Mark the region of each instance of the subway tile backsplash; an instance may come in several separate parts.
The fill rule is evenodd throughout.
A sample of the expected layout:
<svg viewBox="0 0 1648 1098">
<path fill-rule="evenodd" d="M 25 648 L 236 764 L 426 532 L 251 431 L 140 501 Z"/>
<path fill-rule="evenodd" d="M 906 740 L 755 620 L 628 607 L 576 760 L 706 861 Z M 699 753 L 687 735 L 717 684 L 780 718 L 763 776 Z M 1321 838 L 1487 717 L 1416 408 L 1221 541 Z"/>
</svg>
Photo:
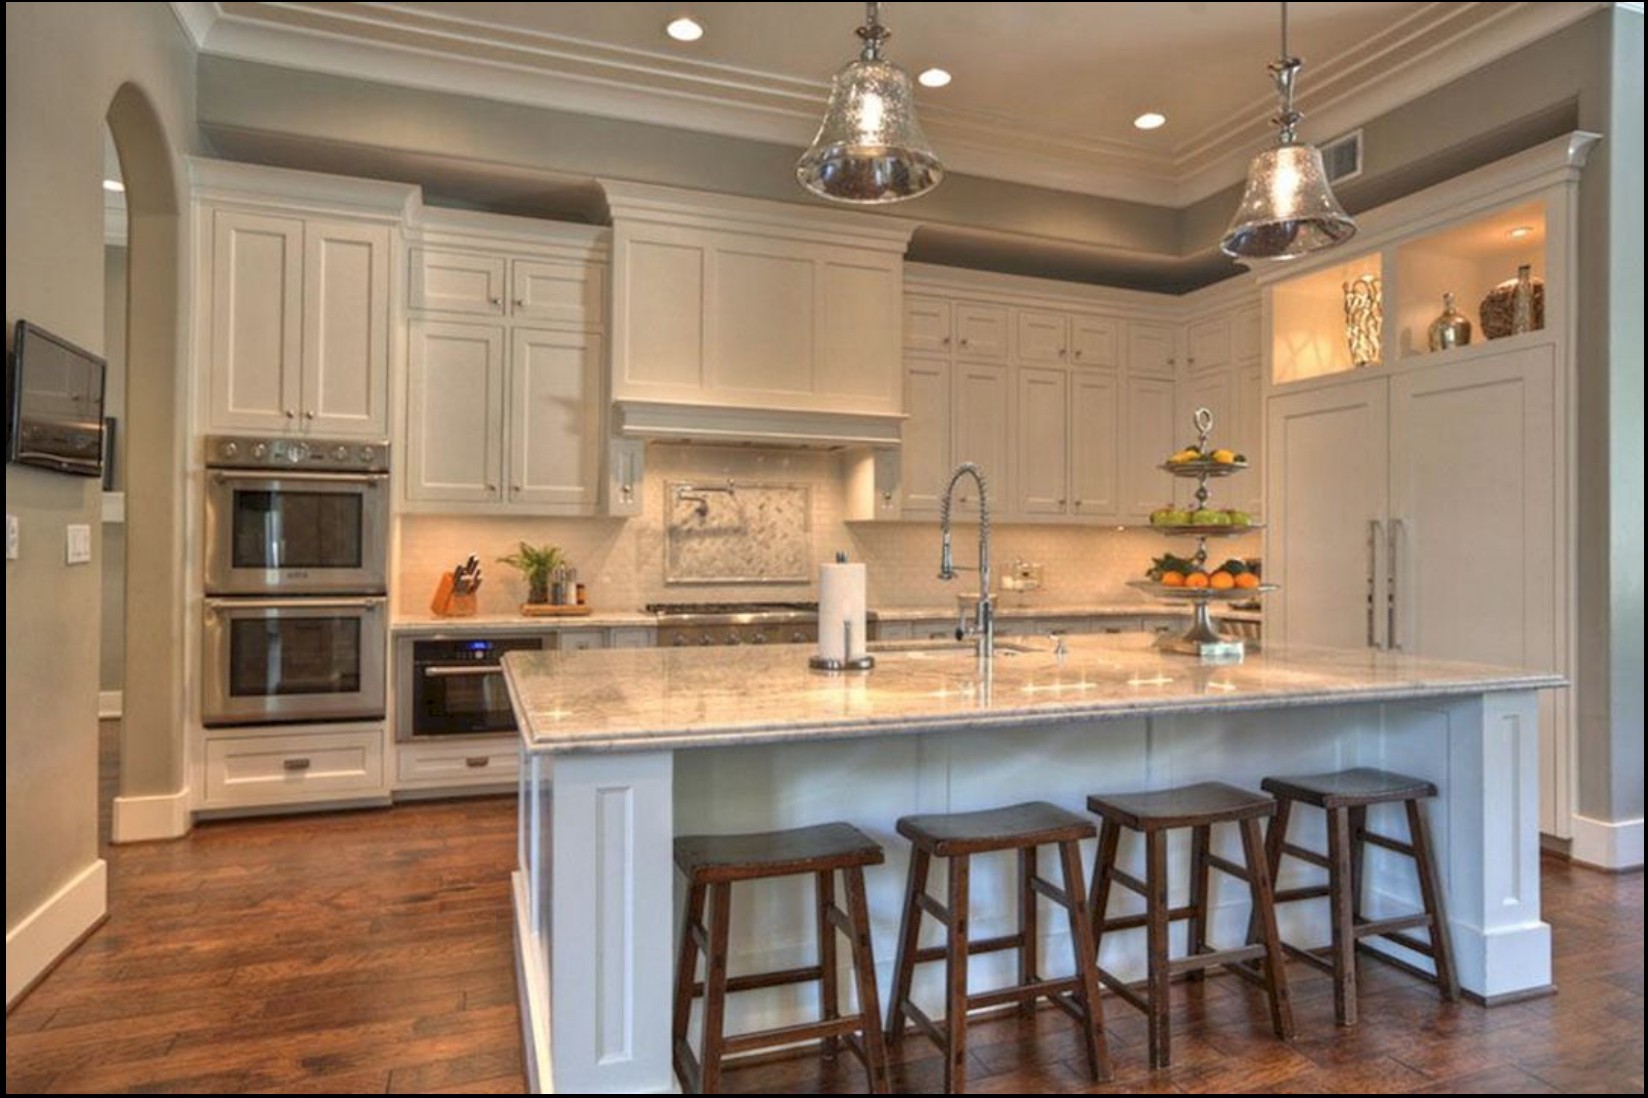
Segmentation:
<svg viewBox="0 0 1648 1098">
<path fill-rule="evenodd" d="M 832 559 L 838 550 L 868 564 L 871 605 L 883 607 L 944 605 L 977 582 L 966 572 L 949 584 L 937 579 L 939 540 L 936 522 L 845 524 L 841 461 L 835 453 L 655 444 L 648 449 L 644 515 L 633 519 L 407 515 L 401 518 L 397 606 L 400 615 L 423 616 L 438 576 L 473 553 L 481 558 L 487 577 L 478 598 L 480 614 L 508 614 L 526 598 L 526 585 L 515 571 L 495 561 L 522 541 L 559 544 L 575 567 L 597 609 L 625 610 L 660 601 L 810 600 L 816 597 L 816 579 L 803 583 L 669 583 L 666 579 L 666 484 L 700 480 L 805 485 L 811 488 L 810 553 L 815 564 Z M 1044 589 L 1026 598 L 1032 603 L 1140 601 L 1141 606 L 1154 605 L 1127 586 L 1168 543 L 1150 530 L 998 524 L 993 531 L 992 554 L 998 572 L 1019 557 L 1045 565 Z M 957 564 L 971 565 L 976 551 L 977 525 L 958 525 L 954 533 Z M 1220 556 L 1248 556 L 1260 551 L 1256 535 L 1215 546 Z"/>
</svg>

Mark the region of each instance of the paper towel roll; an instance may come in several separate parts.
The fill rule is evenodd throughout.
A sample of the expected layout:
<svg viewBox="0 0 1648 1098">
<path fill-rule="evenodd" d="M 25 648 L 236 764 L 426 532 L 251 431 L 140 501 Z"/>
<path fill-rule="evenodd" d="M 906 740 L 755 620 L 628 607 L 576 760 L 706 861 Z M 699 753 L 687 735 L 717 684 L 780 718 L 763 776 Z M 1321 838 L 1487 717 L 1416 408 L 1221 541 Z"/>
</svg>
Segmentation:
<svg viewBox="0 0 1648 1098">
<path fill-rule="evenodd" d="M 826 660 L 843 661 L 861 658 L 866 654 L 866 607 L 867 573 L 864 563 L 824 563 L 820 567 L 819 604 L 819 656 Z"/>
</svg>

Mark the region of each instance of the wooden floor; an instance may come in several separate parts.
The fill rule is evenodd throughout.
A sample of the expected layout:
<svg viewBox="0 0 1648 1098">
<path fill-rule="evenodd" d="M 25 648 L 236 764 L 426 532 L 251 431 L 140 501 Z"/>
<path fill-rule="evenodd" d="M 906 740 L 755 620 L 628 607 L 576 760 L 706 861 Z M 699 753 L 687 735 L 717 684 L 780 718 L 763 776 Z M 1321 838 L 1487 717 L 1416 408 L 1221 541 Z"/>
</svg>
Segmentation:
<svg viewBox="0 0 1648 1098">
<path fill-rule="evenodd" d="M 487 799 L 360 812 L 206 824 L 183 841 L 111 849 L 111 919 L 11 1012 L 7 1020 L 7 1091 L 519 1091 L 523 1086 L 511 951 L 507 878 L 515 850 L 513 800 Z M 1290 1047 L 1271 1038 L 1261 1003 L 1247 985 L 1223 977 L 1176 990 L 1174 1067 L 1148 1072 L 1142 1017 L 1107 995 L 1107 1021 L 1119 1081 L 1103 1089 L 1086 1085 L 1069 1022 L 1057 1012 L 977 1023 L 971 1031 L 970 1072 L 974 1092 L 1182 1091 L 1433 1092 L 1641 1091 L 1643 1087 L 1643 877 L 1607 875 L 1546 861 L 1545 905 L 1555 933 L 1559 995 L 1493 1010 L 1438 1004 L 1427 985 L 1371 962 L 1363 965 L 1362 1026 L 1336 1030 L 1327 980 L 1293 966 L 1300 1038 Z M 806 1055 L 731 1070 L 726 1085 L 742 1092 L 858 1090 L 863 1080 L 850 1056 L 833 1066 Z M 898 1089 L 935 1091 L 941 1066 L 925 1042 L 911 1038 L 893 1076 Z"/>
</svg>

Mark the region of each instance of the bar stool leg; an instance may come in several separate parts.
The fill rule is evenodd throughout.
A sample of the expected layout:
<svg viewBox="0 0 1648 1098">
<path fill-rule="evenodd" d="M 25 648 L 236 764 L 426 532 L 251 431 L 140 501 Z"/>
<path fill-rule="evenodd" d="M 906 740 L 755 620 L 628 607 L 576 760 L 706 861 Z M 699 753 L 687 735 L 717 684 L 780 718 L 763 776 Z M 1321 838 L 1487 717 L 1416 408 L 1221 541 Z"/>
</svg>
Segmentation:
<svg viewBox="0 0 1648 1098">
<path fill-rule="evenodd" d="M 717 883 L 712 886 L 710 937 L 705 996 L 703 1052 L 700 1076 L 701 1093 L 715 1093 L 719 1091 L 724 1038 L 724 1010 L 727 991 L 731 883 Z"/>
<path fill-rule="evenodd" d="M 676 1071 L 684 1084 L 690 1086 L 697 1073 L 688 1041 L 688 1034 L 698 958 L 698 942 L 693 929 L 703 922 L 706 886 L 692 882 L 683 913 L 680 948 L 675 985 L 675 996 L 672 1027 L 672 1055 Z"/>
<path fill-rule="evenodd" d="M 838 974 L 835 930 L 828 915 L 835 903 L 834 870 L 827 870 L 816 874 L 816 915 L 820 977 L 821 1019 L 828 1021 L 839 1018 Z M 839 1051 L 840 1037 L 832 1036 L 822 1040 L 821 1051 L 824 1059 L 833 1060 Z"/>
<path fill-rule="evenodd" d="M 880 1011 L 871 943 L 871 930 L 862 868 L 855 866 L 844 870 L 848 905 L 848 918 L 852 928 L 851 947 L 862 1031 L 863 1047 L 871 1093 L 888 1094 L 890 1087 L 886 1047 L 880 1025 Z"/>
<path fill-rule="evenodd" d="M 1410 832 L 1425 910 L 1431 918 L 1431 939 L 1438 986 L 1444 1002 L 1458 999 L 1458 986 L 1442 887 L 1437 870 L 1433 843 L 1424 807 L 1418 799 L 1410 799 L 1406 803 Z"/>
<path fill-rule="evenodd" d="M 1096 948 L 1092 936 L 1092 920 L 1083 897 L 1083 885 L 1079 843 L 1072 841 L 1059 844 L 1065 894 L 1070 901 L 1067 907 L 1072 941 L 1075 949 L 1075 967 L 1079 984 L 1078 997 L 1083 1011 L 1082 1038 L 1092 1078 L 1097 1082 L 1108 1082 L 1114 1077 L 1104 1027 L 1097 972 Z"/>
<path fill-rule="evenodd" d="M 957 1094 L 966 1092 L 966 1053 L 967 975 L 969 952 L 969 855 L 956 855 L 949 858 L 947 906 L 950 918 L 946 964 L 947 995 L 945 1025 L 947 1037 L 947 1060 L 945 1068 L 945 1093 Z"/>
<path fill-rule="evenodd" d="M 1292 1040 L 1295 1034 L 1293 1015 L 1274 907 L 1274 895 L 1259 822 L 1255 817 L 1239 821 L 1253 906 L 1257 916 L 1259 937 L 1265 946 L 1264 972 L 1274 1031 L 1282 1040 Z"/>
<path fill-rule="evenodd" d="M 887 1045 L 896 1049 L 902 1042 L 905 1026 L 904 1004 L 910 993 L 920 932 L 921 910 L 915 899 L 926 890 L 931 857 L 920 848 L 912 850 L 901 920 L 892 987 L 888 1007 L 885 1036 Z"/>
<path fill-rule="evenodd" d="M 1367 831 L 1367 806 L 1359 806 L 1350 808 L 1350 824 L 1352 883 L 1352 910 L 1353 920 L 1359 920 L 1362 915 L 1363 885 L 1365 870 L 1366 837 Z"/>
<path fill-rule="evenodd" d="M 1102 939 L 1112 881 L 1111 872 L 1114 866 L 1120 838 L 1120 826 L 1105 818 L 1101 823 L 1100 835 L 1094 863 L 1094 868 L 1088 905 L 1089 915 L 1093 924 L 1094 955 L 1096 960 Z"/>
<path fill-rule="evenodd" d="M 1038 982 L 1038 919 L 1037 896 L 1031 884 L 1036 873 L 1038 848 L 1030 847 L 1018 850 L 1019 930 L 1021 941 L 1019 949 L 1018 981 L 1021 986 Z M 1035 1000 L 1026 999 L 1019 1004 L 1019 1011 L 1022 1017 L 1033 1017 L 1036 1007 Z"/>
<path fill-rule="evenodd" d="M 1355 1026 L 1358 1018 L 1357 1003 L 1356 941 L 1354 915 L 1355 872 L 1352 863 L 1352 844 L 1349 810 L 1343 807 L 1327 808 L 1330 912 L 1332 928 L 1331 945 L 1336 1022 L 1341 1027 Z"/>
<path fill-rule="evenodd" d="M 1169 1067 L 1171 1055 L 1169 1016 L 1170 975 L 1168 945 L 1169 914 L 1166 860 L 1166 833 L 1160 829 L 1145 832 L 1146 852 L 1146 879 L 1148 987 L 1148 1031 L 1151 1068 Z"/>
<path fill-rule="evenodd" d="M 1187 925 L 1187 952 L 1191 957 L 1206 951 L 1210 910 L 1208 854 L 1210 846 L 1211 826 L 1192 827 L 1190 867 L 1189 904 L 1191 911 Z M 1197 969 L 1187 973 L 1187 981 L 1200 983 L 1204 980 L 1205 970 Z"/>
</svg>

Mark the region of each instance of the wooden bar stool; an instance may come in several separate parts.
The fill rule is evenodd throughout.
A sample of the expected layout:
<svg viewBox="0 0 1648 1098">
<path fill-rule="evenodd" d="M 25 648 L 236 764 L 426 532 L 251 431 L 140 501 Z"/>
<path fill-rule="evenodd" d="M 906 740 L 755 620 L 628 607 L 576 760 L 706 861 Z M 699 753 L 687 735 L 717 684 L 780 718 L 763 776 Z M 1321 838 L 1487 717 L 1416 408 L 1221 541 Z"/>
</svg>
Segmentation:
<svg viewBox="0 0 1648 1098">
<path fill-rule="evenodd" d="M 1325 950 L 1305 950 L 1283 943 L 1288 953 L 1333 975 L 1336 1021 L 1343 1027 L 1357 1024 L 1355 952 L 1360 939 L 1377 935 L 1432 959 L 1442 1000 L 1454 1001 L 1458 988 L 1441 889 L 1429 828 L 1422 802 L 1437 795 L 1437 787 L 1429 781 L 1370 768 L 1356 768 L 1332 773 L 1293 777 L 1267 777 L 1261 787 L 1278 798 L 1278 810 L 1267 840 L 1267 858 L 1273 879 L 1285 854 L 1328 870 L 1328 884 L 1277 891 L 1277 904 L 1324 897 L 1329 898 L 1333 941 Z M 1365 848 L 1369 843 L 1413 858 L 1417 872 L 1423 908 L 1419 913 L 1375 920 L 1362 917 L 1361 901 Z M 1328 852 L 1326 856 L 1286 841 L 1291 809 L 1296 802 L 1326 810 Z M 1367 809 L 1374 804 L 1404 803 L 1410 832 L 1407 844 L 1367 830 Z M 1428 931 L 1428 942 L 1403 932 L 1419 927 Z M 1392 960 L 1375 951 L 1364 950 L 1373 956 Z"/>
<path fill-rule="evenodd" d="M 779 832 L 677 838 L 674 845 L 675 862 L 689 882 L 676 980 L 673 1025 L 674 1066 L 688 1092 L 713 1093 L 719 1090 L 724 1056 L 817 1039 L 828 1058 L 844 1043 L 865 1065 L 872 1093 L 887 1093 L 889 1085 L 862 868 L 883 863 L 884 850 L 874 841 L 847 823 L 829 823 Z M 733 882 L 812 873 L 816 878 L 817 964 L 780 971 L 728 977 L 729 909 Z M 813 981 L 821 983 L 821 1020 L 727 1037 L 723 1034 L 727 993 Z M 839 1011 L 835 931 L 850 939 L 859 1011 L 843 1018 Z M 690 1047 L 688 1031 L 693 999 L 701 994 L 705 998 L 702 1063 Z M 848 901 L 845 911 L 835 903 L 835 872 L 842 872 Z M 697 984 L 696 972 L 700 950 L 707 956 L 706 981 Z M 708 927 L 703 923 L 707 894 L 714 892 Z"/>
<path fill-rule="evenodd" d="M 1027 1016 L 1043 996 L 1077 1021 L 1093 1079 L 1109 1081 L 1112 1071 L 1102 1020 L 1090 923 L 1084 900 L 1079 841 L 1095 834 L 1091 821 L 1049 803 L 1033 802 L 977 812 L 907 816 L 898 820 L 897 829 L 913 846 L 886 1029 L 888 1042 L 896 1047 L 903 1038 L 907 1018 L 945 1053 L 945 1092 L 962 1093 L 966 1088 L 966 1014 L 970 1010 L 1016 1002 Z M 1016 934 L 975 940 L 969 936 L 969 873 L 971 855 L 1008 850 L 1018 851 L 1019 926 Z M 1037 893 L 1067 908 L 1077 975 L 1062 979 L 1043 979 L 1038 973 L 1037 944 Z M 967 966 L 970 955 L 1010 949 L 1018 950 L 1018 984 L 970 996 L 967 990 Z M 946 1004 L 944 1020 L 936 1023 L 909 998 L 916 964 L 940 960 L 946 963 Z M 1058 845 L 1063 877 L 1063 889 L 1037 875 L 1037 848 L 1051 844 Z M 948 899 L 942 904 L 925 891 L 932 858 L 949 858 Z M 922 912 L 932 915 L 947 931 L 946 945 L 918 949 Z"/>
<path fill-rule="evenodd" d="M 1275 812 L 1275 802 L 1266 796 L 1214 781 L 1160 791 L 1088 797 L 1088 809 L 1103 819 L 1092 884 L 1091 907 L 1096 948 L 1107 931 L 1145 927 L 1147 935 L 1147 978 L 1145 995 L 1099 966 L 1100 980 L 1147 1015 L 1151 1068 L 1164 1068 L 1170 1065 L 1169 981 L 1180 973 L 1199 980 L 1203 969 L 1219 964 L 1260 984 L 1266 992 L 1275 1034 L 1286 1041 L 1294 1037 L 1294 1024 L 1273 906 L 1272 889 L 1259 821 Z M 1210 901 L 1208 872 L 1211 868 L 1245 881 L 1249 886 L 1260 942 L 1222 951 L 1209 948 Z M 1192 829 L 1190 901 L 1180 908 L 1169 907 L 1166 850 L 1167 831 L 1178 828 Z M 1146 874 L 1143 882 L 1115 866 L 1118 846 L 1122 827 L 1143 833 L 1146 849 Z M 1239 824 L 1245 867 L 1210 852 L 1212 826 L 1226 822 Z M 1146 913 L 1106 919 L 1111 883 L 1118 883 L 1145 897 Z M 1171 921 L 1188 920 L 1188 955 L 1175 961 L 1169 958 L 1168 932 Z M 1262 962 L 1257 974 L 1241 963 L 1250 961 Z"/>
</svg>

